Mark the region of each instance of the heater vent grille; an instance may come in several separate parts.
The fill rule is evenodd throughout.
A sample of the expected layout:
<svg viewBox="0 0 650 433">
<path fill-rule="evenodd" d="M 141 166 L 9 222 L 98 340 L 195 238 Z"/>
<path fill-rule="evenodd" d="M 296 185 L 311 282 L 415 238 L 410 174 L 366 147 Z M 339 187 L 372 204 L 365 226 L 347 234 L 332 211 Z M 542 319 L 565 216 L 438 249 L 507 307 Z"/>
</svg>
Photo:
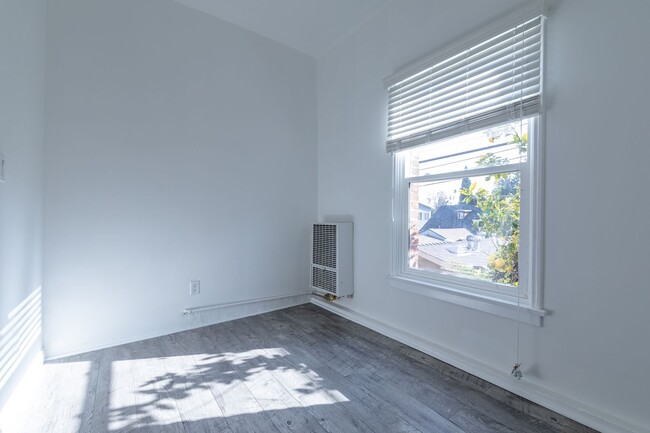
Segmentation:
<svg viewBox="0 0 650 433">
<path fill-rule="evenodd" d="M 336 268 L 337 258 L 336 231 L 338 226 L 329 224 L 313 224 L 313 264 L 324 266 L 330 268 Z"/>
<path fill-rule="evenodd" d="M 353 296 L 353 224 L 349 223 L 315 223 L 312 228 L 310 278 L 311 288 L 316 294 L 323 295 L 330 294 L 338 298 Z"/>
<path fill-rule="evenodd" d="M 314 267 L 312 269 L 312 286 L 320 289 L 324 290 L 333 294 L 337 294 L 337 279 L 336 272 L 330 270 Z"/>
</svg>

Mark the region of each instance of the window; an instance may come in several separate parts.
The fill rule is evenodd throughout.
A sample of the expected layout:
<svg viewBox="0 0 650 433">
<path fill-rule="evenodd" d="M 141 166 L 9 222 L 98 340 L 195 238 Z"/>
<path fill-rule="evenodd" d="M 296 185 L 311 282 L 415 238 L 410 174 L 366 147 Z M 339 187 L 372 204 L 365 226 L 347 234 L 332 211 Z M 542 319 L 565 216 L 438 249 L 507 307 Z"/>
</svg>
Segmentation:
<svg viewBox="0 0 650 433">
<path fill-rule="evenodd" d="M 439 296 L 449 301 L 456 295 L 480 309 L 481 302 L 526 307 L 534 322 L 542 316 L 540 291 L 541 225 L 540 217 L 541 175 L 542 170 L 540 128 L 542 112 L 543 16 L 538 16 L 484 37 L 451 55 L 436 58 L 388 79 L 388 128 L 387 151 L 394 155 L 394 225 L 393 278 L 399 286 L 409 285 L 445 293 Z M 514 310 L 495 309 L 510 318 Z"/>
<path fill-rule="evenodd" d="M 519 276 L 520 262 L 526 260 L 525 254 L 520 254 L 521 222 L 521 209 L 529 199 L 521 177 L 529 178 L 528 149 L 535 144 L 530 129 L 536 119 L 528 118 L 521 122 L 514 122 L 407 150 L 395 155 L 403 175 L 398 181 L 400 190 L 407 195 L 405 202 L 407 213 L 403 221 L 407 226 L 399 228 L 408 232 L 408 255 L 405 262 L 405 272 L 415 277 L 430 278 L 472 286 L 478 289 L 517 298 L 516 288 L 525 289 L 525 275 Z M 431 213 L 426 221 L 422 221 L 421 205 L 431 206 Z M 520 301 L 529 299 L 527 290 L 521 290 Z"/>
</svg>

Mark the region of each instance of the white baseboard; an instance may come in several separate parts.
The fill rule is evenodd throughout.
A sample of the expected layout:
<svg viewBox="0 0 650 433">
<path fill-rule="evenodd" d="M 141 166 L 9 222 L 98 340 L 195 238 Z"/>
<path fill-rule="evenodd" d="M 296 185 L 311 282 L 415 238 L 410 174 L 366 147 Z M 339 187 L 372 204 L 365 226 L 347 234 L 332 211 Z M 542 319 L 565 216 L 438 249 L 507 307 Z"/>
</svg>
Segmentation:
<svg viewBox="0 0 650 433">
<path fill-rule="evenodd" d="M 185 325 L 161 329 L 154 332 L 140 334 L 133 337 L 108 341 L 97 344 L 87 346 L 79 350 L 62 353 L 49 354 L 46 347 L 44 358 L 46 362 L 103 349 L 163 336 L 233 320 L 309 303 L 312 293 L 298 293 L 271 297 L 254 299 L 233 303 L 226 303 L 219 305 L 211 305 L 209 310 L 201 311 L 191 314 L 185 315 Z M 179 308 L 179 315 L 183 315 L 183 310 Z"/>
<path fill-rule="evenodd" d="M 449 350 L 441 346 L 386 324 L 336 303 L 326 301 L 316 297 L 312 297 L 312 303 L 327 310 L 409 346 L 502 388 L 567 417 L 604 433 L 650 433 L 647 428 L 632 424 L 622 419 L 587 405 L 571 398 L 524 380 L 518 381 L 506 372 L 499 371 L 483 363 Z"/>
</svg>

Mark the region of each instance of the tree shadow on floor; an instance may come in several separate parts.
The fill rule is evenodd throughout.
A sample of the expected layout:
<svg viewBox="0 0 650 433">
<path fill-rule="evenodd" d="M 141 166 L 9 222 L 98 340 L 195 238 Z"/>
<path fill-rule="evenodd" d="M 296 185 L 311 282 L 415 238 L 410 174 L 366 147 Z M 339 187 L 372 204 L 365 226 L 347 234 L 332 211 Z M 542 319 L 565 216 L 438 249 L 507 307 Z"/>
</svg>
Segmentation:
<svg viewBox="0 0 650 433">
<path fill-rule="evenodd" d="M 234 321 L 106 349 L 50 362 L 90 365 L 86 374 L 87 388 L 83 410 L 79 415 L 79 433 L 111 431 L 158 432 L 243 432 L 308 431 L 321 432 L 346 429 L 351 422 L 342 420 L 346 413 L 336 406 L 348 401 L 347 397 L 321 376 L 303 359 L 282 347 L 265 340 L 251 328 Z"/>
</svg>

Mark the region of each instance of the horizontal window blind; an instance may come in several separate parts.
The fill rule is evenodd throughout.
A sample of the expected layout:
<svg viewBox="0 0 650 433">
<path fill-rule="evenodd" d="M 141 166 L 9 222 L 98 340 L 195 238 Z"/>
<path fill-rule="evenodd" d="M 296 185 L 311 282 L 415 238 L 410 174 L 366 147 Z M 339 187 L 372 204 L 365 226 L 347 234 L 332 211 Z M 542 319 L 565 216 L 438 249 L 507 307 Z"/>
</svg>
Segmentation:
<svg viewBox="0 0 650 433">
<path fill-rule="evenodd" d="M 539 16 L 476 45 L 454 56 L 425 68 L 389 87 L 387 152 L 394 152 L 463 133 L 484 128 L 541 112 L 543 36 L 544 16 Z"/>
</svg>

